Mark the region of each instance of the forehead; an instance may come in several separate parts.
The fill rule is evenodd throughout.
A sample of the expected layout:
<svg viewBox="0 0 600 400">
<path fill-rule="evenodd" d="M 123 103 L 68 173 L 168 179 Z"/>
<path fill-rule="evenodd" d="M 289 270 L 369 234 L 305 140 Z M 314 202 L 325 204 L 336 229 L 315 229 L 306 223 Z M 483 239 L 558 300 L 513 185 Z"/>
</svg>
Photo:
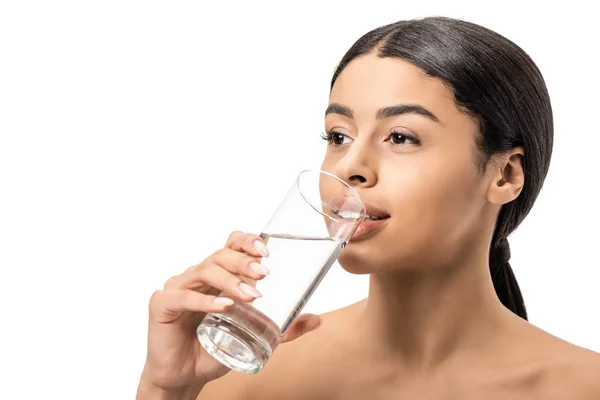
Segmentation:
<svg viewBox="0 0 600 400">
<path fill-rule="evenodd" d="M 354 110 L 358 118 L 360 114 L 373 116 L 380 107 L 405 103 L 421 105 L 435 113 L 442 120 L 450 118 L 459 111 L 454 102 L 453 95 L 440 79 L 427 76 L 424 71 L 407 61 L 399 58 L 381 58 L 373 54 L 369 54 L 357 58 L 350 62 L 338 77 L 330 95 L 330 102 L 343 104 Z"/>
</svg>

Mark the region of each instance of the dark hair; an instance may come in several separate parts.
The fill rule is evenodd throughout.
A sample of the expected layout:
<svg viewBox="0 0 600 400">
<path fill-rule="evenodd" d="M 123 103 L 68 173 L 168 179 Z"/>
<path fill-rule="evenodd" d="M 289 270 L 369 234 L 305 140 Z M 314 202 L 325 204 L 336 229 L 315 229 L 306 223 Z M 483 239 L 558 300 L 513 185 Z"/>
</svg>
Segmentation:
<svg viewBox="0 0 600 400">
<path fill-rule="evenodd" d="M 477 140 L 477 146 L 481 167 L 485 167 L 493 155 L 506 152 L 518 146 L 523 146 L 525 152 L 524 161 L 525 182 L 521 193 L 515 200 L 503 206 L 498 216 L 491 244 L 489 262 L 493 284 L 500 301 L 513 312 L 526 320 L 527 313 L 519 287 L 509 263 L 510 253 L 507 238 L 528 214 L 540 191 L 549 168 L 553 141 L 553 122 L 551 105 L 544 79 L 532 59 L 516 44 L 495 32 L 473 23 L 445 17 L 429 17 L 397 22 L 379 27 L 362 36 L 345 54 L 334 73 L 331 83 L 331 89 L 342 70 L 355 58 L 373 51 L 380 57 L 391 57 L 405 59 L 421 69 L 430 76 L 441 79 L 453 93 L 458 106 L 478 121 L 480 134 Z"/>
</svg>

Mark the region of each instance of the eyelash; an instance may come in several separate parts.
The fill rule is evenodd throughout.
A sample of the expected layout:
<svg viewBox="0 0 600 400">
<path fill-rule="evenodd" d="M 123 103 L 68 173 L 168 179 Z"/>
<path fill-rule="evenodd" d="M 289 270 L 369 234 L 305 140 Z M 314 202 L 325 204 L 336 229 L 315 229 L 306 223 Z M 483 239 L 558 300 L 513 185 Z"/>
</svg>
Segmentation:
<svg viewBox="0 0 600 400">
<path fill-rule="evenodd" d="M 410 141 L 415 145 L 420 145 L 421 141 L 416 137 L 412 135 L 401 132 L 393 131 L 389 133 L 385 141 L 390 141 L 393 136 L 396 135 L 400 137 L 404 140 Z M 321 134 L 321 138 L 326 141 L 327 141 L 329 146 L 335 147 L 339 147 L 343 145 L 333 144 L 334 135 L 340 135 L 345 137 L 349 136 L 342 133 L 333 130 Z M 391 143 L 396 146 L 401 146 L 405 145 L 405 143 Z"/>
</svg>

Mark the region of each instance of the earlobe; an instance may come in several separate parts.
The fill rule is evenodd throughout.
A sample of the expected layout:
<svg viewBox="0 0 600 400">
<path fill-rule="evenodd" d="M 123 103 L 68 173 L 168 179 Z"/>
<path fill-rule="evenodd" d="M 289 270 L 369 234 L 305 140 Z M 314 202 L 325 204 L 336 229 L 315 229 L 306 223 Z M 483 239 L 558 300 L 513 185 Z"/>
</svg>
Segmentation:
<svg viewBox="0 0 600 400">
<path fill-rule="evenodd" d="M 499 157 L 490 164 L 495 167 L 492 172 L 492 177 L 487 197 L 488 201 L 494 204 L 501 205 L 508 203 L 516 199 L 522 190 L 525 181 L 524 170 L 524 149 L 519 146 Z"/>
</svg>

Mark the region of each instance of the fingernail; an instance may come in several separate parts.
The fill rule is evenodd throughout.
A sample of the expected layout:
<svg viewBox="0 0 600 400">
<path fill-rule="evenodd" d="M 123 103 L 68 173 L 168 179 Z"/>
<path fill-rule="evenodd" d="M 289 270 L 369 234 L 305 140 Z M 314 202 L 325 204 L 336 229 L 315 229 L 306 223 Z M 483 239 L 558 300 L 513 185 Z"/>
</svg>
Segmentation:
<svg viewBox="0 0 600 400">
<path fill-rule="evenodd" d="M 269 253 L 266 245 L 262 241 L 258 240 L 254 241 L 254 246 L 257 251 L 260 255 L 264 257 L 268 257 L 269 255 Z"/>
<path fill-rule="evenodd" d="M 262 297 L 262 294 L 255 288 L 249 285 L 244 282 L 241 282 L 239 286 L 241 291 L 245 294 L 256 298 L 261 297 Z"/>
<path fill-rule="evenodd" d="M 224 297 L 218 297 L 213 300 L 213 304 L 223 306 L 229 306 L 234 304 L 234 302 L 232 299 Z"/>
<path fill-rule="evenodd" d="M 252 271 L 259 275 L 263 275 L 264 276 L 268 275 L 270 271 L 265 267 L 261 264 L 257 262 L 252 262 L 250 265 L 250 269 L 251 267 Z"/>
</svg>

